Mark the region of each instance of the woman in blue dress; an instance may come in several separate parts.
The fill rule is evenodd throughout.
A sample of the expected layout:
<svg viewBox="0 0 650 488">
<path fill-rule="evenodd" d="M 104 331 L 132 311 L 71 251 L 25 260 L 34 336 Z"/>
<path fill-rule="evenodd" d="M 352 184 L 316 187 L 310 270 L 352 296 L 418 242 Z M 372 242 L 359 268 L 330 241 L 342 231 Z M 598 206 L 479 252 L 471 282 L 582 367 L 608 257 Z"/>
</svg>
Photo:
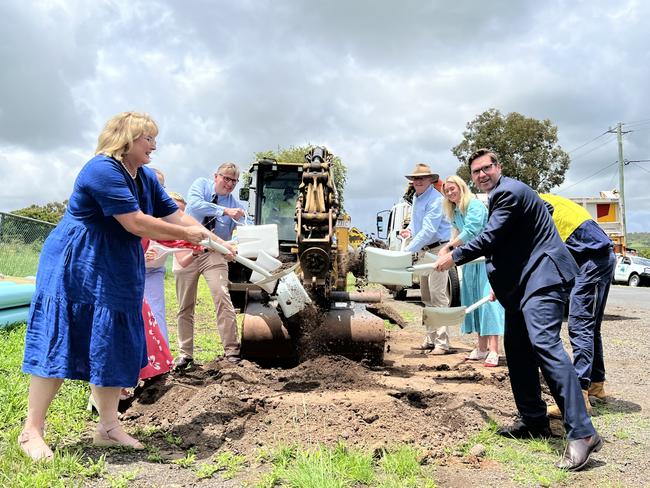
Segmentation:
<svg viewBox="0 0 650 488">
<path fill-rule="evenodd" d="M 147 114 L 124 112 L 110 119 L 99 136 L 96 156 L 86 163 L 77 177 L 65 216 L 45 241 L 40 258 L 34 297 L 31 305 L 25 341 L 23 371 L 31 375 L 26 422 L 18 440 L 23 451 L 34 460 L 53 458 L 53 452 L 45 442 L 43 432 L 47 410 L 64 379 L 88 380 L 99 411 L 99 421 L 93 440 L 99 446 L 127 446 L 142 450 L 142 445 L 122 429 L 116 415 L 121 387 L 135 386 L 141 368 L 147 364 L 142 307 L 144 284 L 144 258 L 140 241 L 142 237 L 167 240 L 181 239 L 196 243 L 207 237 L 224 242 L 186 214 L 182 214 L 160 185 L 153 171 L 146 167 L 156 146 L 157 125 Z"/>
<path fill-rule="evenodd" d="M 443 188 L 445 199 L 443 203 L 443 208 L 447 218 L 451 221 L 454 231 L 453 236 L 448 245 L 440 253 L 445 254 L 469 241 L 481 233 L 487 222 L 487 208 L 469 189 L 466 183 L 455 174 L 446 179 Z M 504 309 L 493 297 L 493 300 L 466 315 L 462 328 L 464 333 L 478 333 L 478 344 L 465 359 L 476 361 L 483 360 L 486 367 L 494 367 L 498 365 L 499 359 L 499 338 L 504 332 Z M 493 296 L 487 275 L 485 263 L 481 261 L 474 263 L 468 263 L 463 266 L 461 286 L 461 303 L 466 306 L 470 305 L 489 295 Z"/>
</svg>

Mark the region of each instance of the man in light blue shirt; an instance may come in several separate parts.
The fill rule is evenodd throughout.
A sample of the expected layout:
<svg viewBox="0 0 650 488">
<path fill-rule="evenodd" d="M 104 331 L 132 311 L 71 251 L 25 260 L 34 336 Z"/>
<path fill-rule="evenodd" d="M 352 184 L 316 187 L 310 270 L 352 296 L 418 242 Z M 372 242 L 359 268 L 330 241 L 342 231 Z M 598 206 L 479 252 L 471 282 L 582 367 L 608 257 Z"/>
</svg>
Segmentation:
<svg viewBox="0 0 650 488">
<path fill-rule="evenodd" d="M 448 242 L 451 236 L 451 225 L 445 218 L 442 205 L 443 197 L 433 185 L 438 179 L 438 175 L 433 173 L 427 164 L 417 164 L 414 171 L 406 176 L 412 183 L 415 190 L 410 223 L 408 227 L 399 234 L 404 238 L 412 238 L 405 250 L 412 253 L 416 253 L 419 260 L 428 252 L 437 255 L 438 251 Z M 440 273 L 432 272 L 421 277 L 420 285 L 422 300 L 427 307 L 448 307 L 450 303 L 450 298 L 447 285 L 448 279 L 448 272 Z M 413 349 L 430 350 L 437 355 L 450 353 L 447 327 L 441 327 L 435 331 L 428 331 L 423 344 Z"/>
<path fill-rule="evenodd" d="M 240 345 L 237 332 L 236 316 L 228 288 L 228 265 L 224 257 L 218 252 L 199 253 L 195 259 L 184 268 L 175 270 L 177 299 L 180 307 L 177 314 L 179 355 L 175 362 L 175 369 L 187 369 L 193 365 L 193 342 L 194 314 L 199 276 L 203 275 L 209 287 L 215 307 L 217 326 L 226 358 L 232 362 L 239 362 Z M 212 180 L 205 178 L 199 178 L 193 182 L 188 192 L 186 212 L 225 241 L 231 240 L 233 231 L 237 224 L 247 217 L 243 206 L 232 194 L 237 184 L 239 176 L 239 169 L 234 163 L 224 163 L 217 169 Z"/>
</svg>

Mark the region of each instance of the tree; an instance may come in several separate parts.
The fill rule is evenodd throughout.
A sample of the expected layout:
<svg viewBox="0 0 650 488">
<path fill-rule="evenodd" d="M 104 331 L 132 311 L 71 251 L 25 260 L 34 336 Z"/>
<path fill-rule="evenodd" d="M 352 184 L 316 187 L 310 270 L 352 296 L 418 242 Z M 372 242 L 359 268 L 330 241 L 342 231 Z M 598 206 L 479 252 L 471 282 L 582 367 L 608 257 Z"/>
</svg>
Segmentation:
<svg viewBox="0 0 650 488">
<path fill-rule="evenodd" d="M 22 216 L 57 224 L 62 218 L 67 208 L 68 200 L 64 200 L 63 202 L 51 202 L 41 206 L 39 205 L 33 205 L 10 212 L 16 215 Z"/>
<path fill-rule="evenodd" d="M 287 148 L 280 148 L 276 151 L 271 150 L 263 152 L 259 152 L 255 154 L 256 159 L 269 158 L 280 162 L 297 163 L 306 163 L 305 157 L 311 150 L 315 146 L 308 145 L 306 146 L 291 146 Z M 347 168 L 343 163 L 339 157 L 334 155 L 332 159 L 332 166 L 334 182 L 338 195 L 340 211 L 344 213 L 344 206 L 343 204 L 344 198 L 343 194 L 347 177 Z"/>
<path fill-rule="evenodd" d="M 461 163 L 456 173 L 466 181 L 471 181 L 467 160 L 472 153 L 480 148 L 490 148 L 498 155 L 505 175 L 518 179 L 540 192 L 546 192 L 562 183 L 570 163 L 570 156 L 559 146 L 557 137 L 558 129 L 549 119 L 541 120 L 526 117 L 516 112 L 509 113 L 504 117 L 498 109 L 488 109 L 466 125 L 467 129 L 463 134 L 464 140 L 451 150 Z"/>
</svg>

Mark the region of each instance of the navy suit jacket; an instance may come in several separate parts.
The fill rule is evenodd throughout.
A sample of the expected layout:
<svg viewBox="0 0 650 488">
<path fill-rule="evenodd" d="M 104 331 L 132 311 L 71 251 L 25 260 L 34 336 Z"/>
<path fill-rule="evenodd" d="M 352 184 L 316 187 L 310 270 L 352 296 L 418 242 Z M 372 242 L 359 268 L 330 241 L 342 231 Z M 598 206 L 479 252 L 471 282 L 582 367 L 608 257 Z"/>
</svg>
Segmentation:
<svg viewBox="0 0 650 488">
<path fill-rule="evenodd" d="M 489 195 L 489 215 L 487 224 L 482 233 L 472 240 L 454 250 L 452 255 L 456 264 L 463 264 L 481 256 L 486 256 L 486 267 L 490 283 L 497 298 L 504 307 L 511 310 L 519 310 L 530 296 L 535 292 L 546 287 L 569 282 L 578 274 L 578 266 L 559 236 L 551 217 L 542 200 L 534 190 L 518 180 L 502 176 Z"/>
</svg>

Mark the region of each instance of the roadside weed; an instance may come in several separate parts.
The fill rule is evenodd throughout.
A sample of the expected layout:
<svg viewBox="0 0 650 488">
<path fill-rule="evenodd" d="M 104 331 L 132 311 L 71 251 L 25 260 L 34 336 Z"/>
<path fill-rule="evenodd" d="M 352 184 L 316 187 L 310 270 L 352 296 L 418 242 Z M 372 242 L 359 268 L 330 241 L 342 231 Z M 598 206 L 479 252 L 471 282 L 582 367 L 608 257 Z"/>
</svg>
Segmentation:
<svg viewBox="0 0 650 488">
<path fill-rule="evenodd" d="M 195 449 L 189 449 L 186 454 L 183 458 L 173 460 L 170 462 L 184 468 L 191 468 L 195 464 L 196 460 L 196 453 Z"/>
</svg>

